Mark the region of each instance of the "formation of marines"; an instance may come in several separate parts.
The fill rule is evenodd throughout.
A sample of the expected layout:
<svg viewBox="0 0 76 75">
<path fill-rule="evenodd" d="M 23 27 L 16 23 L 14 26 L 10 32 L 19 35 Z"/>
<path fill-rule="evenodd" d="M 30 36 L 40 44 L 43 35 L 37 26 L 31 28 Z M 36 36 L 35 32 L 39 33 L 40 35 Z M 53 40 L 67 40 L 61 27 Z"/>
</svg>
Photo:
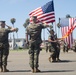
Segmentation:
<svg viewBox="0 0 76 75">
<path fill-rule="evenodd" d="M 42 42 L 41 35 L 42 29 L 47 28 L 45 27 L 50 27 L 50 26 L 46 24 L 48 23 L 42 22 L 40 21 L 39 25 L 37 22 L 39 21 L 37 18 L 37 16 L 33 16 L 32 19 L 33 22 L 28 25 L 26 29 L 27 33 L 28 34 L 26 35 L 30 37 L 29 41 L 28 39 L 26 36 L 26 42 L 28 43 L 29 42 L 29 51 L 28 51 L 30 59 L 29 62 L 30 68 L 31 66 L 31 70 L 33 73 L 40 72 L 42 71 L 38 68 L 39 66 L 39 55 L 41 50 L 40 46 Z M 0 72 L 9 72 L 9 70 L 7 68 L 7 61 L 9 53 L 9 47 L 8 36 L 10 32 L 18 31 L 18 28 L 14 28 L 7 25 L 6 25 L 5 21 L 0 21 L 0 27 L 1 25 L 0 32 Z M 48 42 L 46 46 L 46 53 L 48 50 L 49 49 L 50 54 L 51 52 L 49 59 L 50 62 L 60 62 L 61 61 L 59 57 L 60 53 L 60 44 L 59 40 L 62 40 L 57 38 L 57 33 L 56 35 L 53 29 L 51 29 L 50 32 L 50 34 L 48 38 Z M 67 45 L 65 44 L 63 52 L 64 50 L 64 52 L 67 51 L 68 53 Z M 74 51 L 76 51 L 76 43 L 74 46 Z M 9 28 L 4 27 L 6 26 Z"/>
</svg>

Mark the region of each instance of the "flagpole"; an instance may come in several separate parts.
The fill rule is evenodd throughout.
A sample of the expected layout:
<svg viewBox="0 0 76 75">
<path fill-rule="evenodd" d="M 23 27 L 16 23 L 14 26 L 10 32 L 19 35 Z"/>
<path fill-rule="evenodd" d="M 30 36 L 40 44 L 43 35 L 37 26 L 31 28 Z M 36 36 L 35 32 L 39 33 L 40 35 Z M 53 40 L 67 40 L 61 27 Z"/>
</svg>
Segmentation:
<svg viewBox="0 0 76 75">
<path fill-rule="evenodd" d="M 56 25 L 57 27 L 56 22 L 56 17 L 55 19 L 55 32 L 57 32 L 57 30 Z M 54 0 L 52 0 L 53 2 L 53 7 L 54 5 Z M 55 12 L 55 8 L 54 11 Z M 54 14 L 55 14 L 56 13 L 54 13 Z"/>
<path fill-rule="evenodd" d="M 60 27 L 58 27 L 58 36 L 59 38 L 60 31 Z M 59 25 L 60 23 L 60 17 L 59 19 Z"/>
<path fill-rule="evenodd" d="M 45 27 L 43 30 L 43 35 L 44 39 L 43 37 L 44 41 L 43 40 L 44 44 L 45 46 Z"/>
</svg>

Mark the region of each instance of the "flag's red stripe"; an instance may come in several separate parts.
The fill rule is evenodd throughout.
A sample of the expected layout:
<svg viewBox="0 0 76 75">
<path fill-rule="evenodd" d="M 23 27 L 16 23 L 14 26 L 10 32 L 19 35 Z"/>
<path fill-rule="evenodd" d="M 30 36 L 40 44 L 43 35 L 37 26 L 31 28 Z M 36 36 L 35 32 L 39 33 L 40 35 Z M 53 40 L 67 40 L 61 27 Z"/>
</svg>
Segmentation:
<svg viewBox="0 0 76 75">
<path fill-rule="evenodd" d="M 52 15 L 55 19 L 54 11 L 53 13 L 43 14 L 39 13 L 41 14 L 37 14 L 34 16 L 38 16 L 38 19 L 41 19 L 42 17 L 42 19 L 46 17 L 51 17 L 52 19 Z M 30 18 L 32 17 L 31 15 Z"/>
<path fill-rule="evenodd" d="M 32 16 L 37 16 L 38 20 L 45 21 L 46 23 L 55 22 L 55 16 L 54 12 L 44 13 L 43 12 L 40 6 L 39 8 L 38 8 L 34 10 L 29 14 L 30 16 L 30 22 L 32 22 Z"/>
<path fill-rule="evenodd" d="M 31 18 L 33 16 L 38 16 L 43 14 L 43 12 L 41 8 L 38 9 L 34 11 L 29 14 Z"/>
<path fill-rule="evenodd" d="M 43 15 L 42 9 L 41 11 L 31 14 L 30 17 L 34 16 L 38 16 Z"/>
<path fill-rule="evenodd" d="M 44 17 L 41 21 L 51 20 L 52 19 L 56 17 L 51 17 L 51 15 L 48 19 L 47 16 L 44 20 Z"/>
<path fill-rule="evenodd" d="M 54 15 L 50 15 L 50 13 L 47 17 L 46 15 L 38 18 L 39 20 L 47 22 L 49 19 L 50 21 L 47 23 L 51 22 L 55 22 L 55 17 Z M 30 17 L 30 22 L 32 22 L 32 21 Z M 53 18 L 54 20 L 52 21 Z"/>
<path fill-rule="evenodd" d="M 38 18 L 44 18 L 45 17 L 52 16 L 52 14 L 55 18 L 54 12 L 52 13 L 51 13 L 43 15 L 40 17 Z"/>
<path fill-rule="evenodd" d="M 42 10 L 40 6 L 39 8 L 36 9 L 29 13 L 31 14 L 28 15 L 32 15 L 32 14 L 41 10 Z"/>
<path fill-rule="evenodd" d="M 45 22 L 47 23 L 56 22 L 54 21 L 56 20 L 51 20 L 49 21 Z"/>
</svg>

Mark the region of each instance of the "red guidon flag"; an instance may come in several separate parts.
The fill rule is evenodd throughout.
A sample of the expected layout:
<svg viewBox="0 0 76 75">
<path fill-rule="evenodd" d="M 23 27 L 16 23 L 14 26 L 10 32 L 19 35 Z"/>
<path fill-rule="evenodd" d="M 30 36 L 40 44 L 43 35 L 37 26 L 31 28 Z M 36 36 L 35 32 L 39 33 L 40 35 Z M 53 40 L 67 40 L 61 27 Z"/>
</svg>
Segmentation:
<svg viewBox="0 0 76 75">
<path fill-rule="evenodd" d="M 66 18 L 68 19 L 64 18 L 64 19 L 61 18 L 60 22 L 62 35 L 62 38 L 64 38 L 64 41 L 68 43 L 68 44 L 71 49 L 73 42 L 73 35 L 72 34 L 74 33 L 72 33 L 76 26 L 76 18 Z"/>
</svg>

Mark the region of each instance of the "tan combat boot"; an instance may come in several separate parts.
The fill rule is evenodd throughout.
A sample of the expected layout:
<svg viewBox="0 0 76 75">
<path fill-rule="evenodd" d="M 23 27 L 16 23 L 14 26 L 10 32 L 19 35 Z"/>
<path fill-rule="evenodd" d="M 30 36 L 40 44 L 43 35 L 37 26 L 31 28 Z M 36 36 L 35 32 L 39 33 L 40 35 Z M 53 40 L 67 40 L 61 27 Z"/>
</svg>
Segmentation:
<svg viewBox="0 0 76 75">
<path fill-rule="evenodd" d="M 34 73 L 34 68 L 33 69 L 32 67 L 31 72 Z"/>
<path fill-rule="evenodd" d="M 56 60 L 52 57 L 50 57 L 48 58 L 49 62 L 56 62 Z"/>
<path fill-rule="evenodd" d="M 58 62 L 62 62 L 61 61 L 58 57 L 56 61 Z"/>
<path fill-rule="evenodd" d="M 9 72 L 9 70 L 5 67 L 7 66 L 3 66 L 3 72 Z"/>
<path fill-rule="evenodd" d="M 0 67 L 0 72 L 3 72 L 3 67 Z"/>
<path fill-rule="evenodd" d="M 34 73 L 41 72 L 38 68 L 35 68 L 34 71 Z"/>
<path fill-rule="evenodd" d="M 48 58 L 49 62 L 53 61 L 51 59 L 51 57 Z"/>
<path fill-rule="evenodd" d="M 52 62 L 56 62 L 56 58 L 52 57 Z"/>
</svg>

